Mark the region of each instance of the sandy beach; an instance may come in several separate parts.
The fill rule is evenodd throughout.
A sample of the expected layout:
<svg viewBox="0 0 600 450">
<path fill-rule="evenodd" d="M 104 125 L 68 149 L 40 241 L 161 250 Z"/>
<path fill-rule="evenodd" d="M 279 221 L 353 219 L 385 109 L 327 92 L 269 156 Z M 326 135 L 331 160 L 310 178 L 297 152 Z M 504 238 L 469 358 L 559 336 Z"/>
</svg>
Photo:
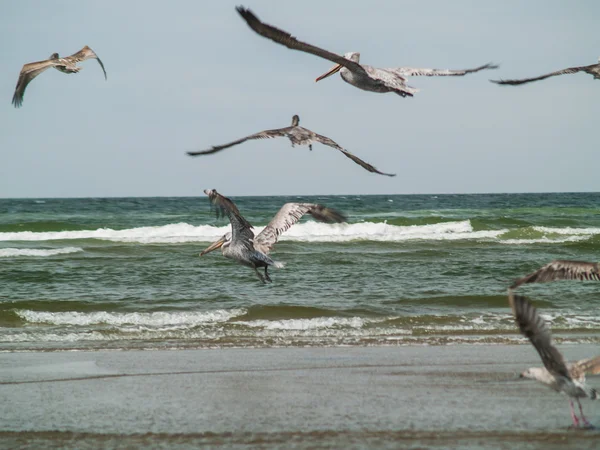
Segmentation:
<svg viewBox="0 0 600 450">
<path fill-rule="evenodd" d="M 458 346 L 244 349 L 156 351 L 44 352 L 0 353 L 0 414 L 2 418 L 0 445 L 5 448 L 136 448 L 191 448 L 200 446 L 232 448 L 443 448 L 450 446 L 469 448 L 507 448 L 518 444 L 520 448 L 597 448 L 600 432 L 569 429 L 570 421 L 567 399 L 530 381 L 515 381 L 518 371 L 540 362 L 530 345 Z M 568 358 L 577 359 L 598 353 L 595 345 L 561 346 Z M 599 402 L 584 401 L 584 410 L 591 422 L 598 423 Z M 592 377 L 590 385 L 600 384 Z"/>
</svg>

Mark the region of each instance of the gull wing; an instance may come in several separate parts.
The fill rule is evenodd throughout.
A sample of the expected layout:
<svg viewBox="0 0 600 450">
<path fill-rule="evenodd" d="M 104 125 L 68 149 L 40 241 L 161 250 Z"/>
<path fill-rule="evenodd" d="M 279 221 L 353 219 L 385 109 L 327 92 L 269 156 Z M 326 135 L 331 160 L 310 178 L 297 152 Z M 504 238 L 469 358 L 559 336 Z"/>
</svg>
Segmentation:
<svg viewBox="0 0 600 450">
<path fill-rule="evenodd" d="M 331 139 L 325 136 L 314 133 L 314 140 L 320 143 L 336 149 L 343 153 L 347 157 L 365 169 L 370 172 L 392 177 L 397 175 L 395 174 L 383 173 L 377 169 L 372 165 L 364 161 L 350 152 L 344 149 Z"/>
<path fill-rule="evenodd" d="M 476 72 L 487 69 L 496 69 L 500 66 L 490 63 L 474 68 L 461 70 L 441 69 L 419 68 L 402 67 L 396 68 L 388 68 L 387 70 L 395 73 L 401 76 L 463 76 L 467 74 Z"/>
<path fill-rule="evenodd" d="M 353 72 L 360 73 L 366 73 L 361 65 L 336 54 L 304 42 L 299 41 L 289 33 L 262 22 L 249 9 L 239 6 L 235 8 L 249 26 L 258 34 L 275 42 L 294 50 L 297 50 L 312 54 L 344 66 Z"/>
<path fill-rule="evenodd" d="M 278 212 L 264 229 L 254 238 L 254 248 L 259 251 L 265 254 L 269 253 L 281 234 L 288 230 L 293 225 L 299 221 L 301 217 L 307 213 L 311 214 L 317 221 L 328 223 L 338 223 L 343 222 L 347 219 L 343 214 L 338 211 L 319 204 L 303 203 L 286 203 Z"/>
<path fill-rule="evenodd" d="M 572 364 L 571 371 L 573 378 L 579 378 L 582 375 L 588 374 L 591 375 L 596 375 L 600 374 L 600 356 L 595 356 L 597 357 L 584 359 L 576 362 Z M 576 377 L 576 374 L 580 376 Z"/>
<path fill-rule="evenodd" d="M 49 68 L 61 64 L 55 59 L 50 59 L 46 60 L 25 64 L 20 72 L 18 80 L 12 100 L 12 104 L 17 108 L 22 106 L 24 93 L 28 84 L 37 76 Z"/>
<path fill-rule="evenodd" d="M 242 143 L 248 140 L 261 139 L 267 139 L 284 136 L 287 136 L 289 131 L 292 127 L 279 128 L 281 129 L 266 130 L 253 134 L 237 140 L 223 145 L 210 147 L 211 149 L 201 151 L 187 152 L 188 156 L 196 156 L 216 153 L 222 150 Z"/>
<path fill-rule="evenodd" d="M 104 66 L 102 62 L 95 52 L 87 45 L 79 51 L 69 56 L 64 58 L 64 59 L 74 63 L 75 64 L 82 61 L 89 59 L 96 59 L 100 65 L 104 74 L 106 80 L 107 76 Z"/>
<path fill-rule="evenodd" d="M 522 79 L 500 80 L 490 80 L 491 82 L 502 85 L 518 85 L 540 80 L 555 76 L 566 74 L 571 74 L 576 73 L 582 71 L 587 72 L 591 69 L 599 65 L 597 63 L 592 65 L 568 68 L 561 70 L 556 71 L 543 75 L 537 77 Z"/>
<path fill-rule="evenodd" d="M 540 283 L 557 281 L 562 280 L 581 280 L 579 281 L 591 280 L 600 281 L 600 271 L 597 263 L 586 262 L 582 261 L 559 260 L 555 260 L 532 273 L 515 281 L 509 288 L 514 289 L 526 283 Z"/>
<path fill-rule="evenodd" d="M 535 307 L 523 296 L 515 295 L 509 292 L 509 301 L 511 305 L 516 322 L 522 334 L 528 338 L 539 354 L 546 369 L 555 376 L 560 376 L 568 379 L 572 379 L 570 373 L 564 360 L 562 355 L 552 343 L 551 331 L 545 320 L 539 315 Z"/>
<path fill-rule="evenodd" d="M 232 200 L 218 193 L 215 189 L 209 190 L 208 189 L 203 191 L 209 198 L 210 204 L 216 207 L 217 217 L 227 215 L 230 221 L 232 228 L 232 242 L 239 242 L 249 249 L 253 249 L 252 243 L 254 236 L 252 229 L 252 225 L 243 217 Z"/>
</svg>

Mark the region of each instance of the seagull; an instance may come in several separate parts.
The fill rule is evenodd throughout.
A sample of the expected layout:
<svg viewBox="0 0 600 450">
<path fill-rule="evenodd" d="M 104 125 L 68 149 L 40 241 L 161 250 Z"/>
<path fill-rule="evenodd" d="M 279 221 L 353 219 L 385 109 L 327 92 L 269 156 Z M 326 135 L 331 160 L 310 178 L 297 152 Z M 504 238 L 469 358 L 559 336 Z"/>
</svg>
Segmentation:
<svg viewBox="0 0 600 450">
<path fill-rule="evenodd" d="M 24 93 L 27 86 L 34 78 L 49 68 L 53 67 L 61 72 L 69 74 L 79 72 L 82 68 L 75 64 L 88 59 L 96 59 L 100 65 L 104 73 L 105 79 L 107 79 L 106 71 L 102 62 L 90 47 L 86 46 L 79 51 L 67 57 L 60 58 L 58 53 L 54 53 L 46 60 L 25 64 L 21 70 L 13 97 L 12 104 L 17 108 L 21 106 L 23 102 Z"/>
<path fill-rule="evenodd" d="M 598 263 L 594 263 L 581 261 L 561 260 L 554 260 L 536 271 L 516 280 L 508 289 L 515 289 L 523 284 L 530 283 L 542 283 L 563 280 L 591 280 L 600 281 L 600 269 Z"/>
<path fill-rule="evenodd" d="M 530 368 L 520 374 L 521 378 L 532 379 L 546 385 L 557 392 L 561 392 L 569 397 L 570 410 L 574 426 L 578 427 L 581 419 L 586 427 L 593 427 L 584 416 L 579 398 L 589 398 L 593 400 L 600 399 L 596 390 L 587 386 L 585 382 L 585 374 L 600 374 L 600 356 L 582 360 L 569 364 L 565 363 L 562 355 L 553 344 L 549 326 L 539 314 L 534 306 L 523 296 L 515 295 L 509 290 L 509 301 L 517 324 L 522 334 L 528 338 L 541 357 L 544 367 L 538 367 Z M 574 397 L 578 405 L 581 417 L 579 419 L 574 411 L 573 400 Z"/>
<path fill-rule="evenodd" d="M 600 79 L 600 57 L 598 63 L 586 66 L 574 67 L 564 69 L 556 71 L 543 75 L 536 77 L 523 79 L 503 80 L 490 80 L 491 82 L 502 85 L 518 85 L 545 79 L 551 77 L 566 74 L 572 74 L 580 72 L 585 72 L 591 75 L 596 79 Z"/>
<path fill-rule="evenodd" d="M 333 69 L 318 77 L 317 82 L 339 71 L 343 80 L 352 85 L 363 90 L 380 93 L 392 92 L 404 97 L 411 97 L 419 90 L 406 85 L 406 76 L 460 76 L 486 69 L 494 69 L 499 66 L 489 63 L 473 69 L 459 70 L 417 68 L 404 67 L 383 69 L 359 64 L 360 52 L 347 52 L 343 57 L 310 44 L 299 41 L 289 33 L 262 22 L 249 9 L 239 6 L 235 8 L 249 26 L 257 33 L 262 36 L 291 49 L 306 52 L 331 61 L 337 64 Z"/>
<path fill-rule="evenodd" d="M 262 131 L 223 145 L 215 146 L 208 150 L 192 152 L 187 152 L 188 155 L 193 156 L 212 154 L 244 142 L 248 140 L 261 139 L 268 139 L 278 137 L 288 137 L 291 142 L 293 147 L 296 145 L 308 145 L 312 152 L 312 142 L 318 142 L 338 150 L 353 161 L 365 169 L 370 172 L 392 177 L 396 175 L 381 172 L 374 167 L 343 148 L 331 139 L 307 129 L 299 126 L 299 115 L 293 115 L 291 126 L 283 128 Z"/>
<path fill-rule="evenodd" d="M 264 283 L 272 281 L 267 270 L 270 265 L 281 269 L 285 264 L 274 260 L 268 255 L 282 233 L 286 231 L 293 225 L 298 222 L 303 215 L 307 213 L 312 215 L 318 221 L 329 223 L 340 223 L 346 220 L 343 214 L 335 210 L 319 204 L 307 203 L 286 203 L 260 233 L 255 236 L 252 225 L 242 216 L 232 200 L 220 194 L 214 189 L 204 191 L 212 205 L 216 206 L 217 217 L 227 215 L 231 223 L 232 231 L 227 233 L 200 253 L 200 257 L 220 247 L 224 256 L 234 260 L 243 265 L 253 268 L 260 280 Z M 264 277 L 257 269 L 262 267 L 264 268 Z"/>
</svg>

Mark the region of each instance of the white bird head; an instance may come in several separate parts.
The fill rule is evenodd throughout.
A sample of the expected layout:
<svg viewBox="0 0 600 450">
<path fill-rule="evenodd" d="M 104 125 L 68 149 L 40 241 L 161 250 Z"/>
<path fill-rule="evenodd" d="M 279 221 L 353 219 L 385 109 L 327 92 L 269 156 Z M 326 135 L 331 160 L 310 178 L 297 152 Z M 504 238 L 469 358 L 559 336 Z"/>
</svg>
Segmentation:
<svg viewBox="0 0 600 450">
<path fill-rule="evenodd" d="M 231 243 L 232 239 L 232 232 L 228 232 L 224 235 L 218 240 L 213 243 L 199 254 L 202 256 L 215 250 L 219 248 L 224 249 L 228 247 Z"/>
<path fill-rule="evenodd" d="M 339 64 L 338 64 L 324 74 L 315 79 L 317 82 L 334 74 L 344 67 L 343 65 Z M 348 60 L 352 61 L 356 63 L 359 63 L 360 57 L 360 53 L 358 52 L 349 52 L 344 54 L 344 58 Z"/>
<path fill-rule="evenodd" d="M 520 378 L 524 378 L 531 379 L 547 384 L 551 382 L 551 376 L 545 368 L 541 367 L 533 367 L 526 370 L 519 375 Z"/>
</svg>

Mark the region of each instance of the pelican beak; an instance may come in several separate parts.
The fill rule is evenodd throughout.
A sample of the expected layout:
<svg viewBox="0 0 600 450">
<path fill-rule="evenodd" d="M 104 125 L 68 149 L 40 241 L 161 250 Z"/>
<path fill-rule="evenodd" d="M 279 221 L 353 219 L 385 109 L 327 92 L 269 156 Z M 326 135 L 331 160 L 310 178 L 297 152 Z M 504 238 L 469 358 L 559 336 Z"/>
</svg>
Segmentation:
<svg viewBox="0 0 600 450">
<path fill-rule="evenodd" d="M 222 238 L 212 244 L 200 253 L 199 255 L 202 256 L 215 250 L 219 248 L 224 244 L 225 240 L 226 239 Z"/>
<path fill-rule="evenodd" d="M 334 66 L 331 70 L 320 76 L 314 80 L 317 82 L 334 74 L 340 70 L 343 66 L 341 64 L 337 64 L 339 65 Z"/>
</svg>

